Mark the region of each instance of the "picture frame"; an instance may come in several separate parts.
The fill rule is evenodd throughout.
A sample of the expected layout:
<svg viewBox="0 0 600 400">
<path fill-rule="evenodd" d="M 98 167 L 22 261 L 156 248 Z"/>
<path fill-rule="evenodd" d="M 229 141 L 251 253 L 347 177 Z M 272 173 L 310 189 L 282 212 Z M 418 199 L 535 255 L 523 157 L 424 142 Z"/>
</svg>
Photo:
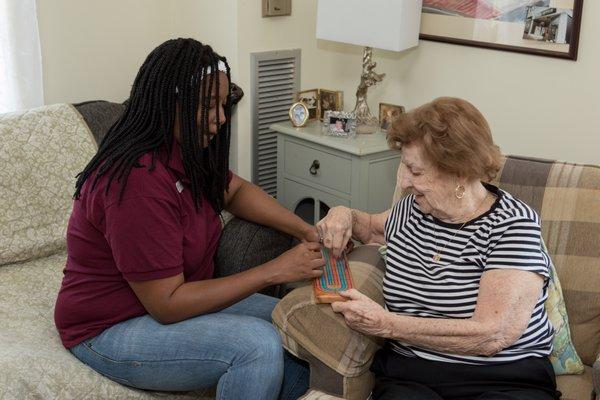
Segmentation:
<svg viewBox="0 0 600 400">
<path fill-rule="evenodd" d="M 338 91 L 323 89 L 319 89 L 318 97 L 319 101 L 319 105 L 318 109 L 319 113 L 319 120 L 323 121 L 325 111 L 343 111 L 343 91 Z"/>
<path fill-rule="evenodd" d="M 405 113 L 405 109 L 403 106 L 386 103 L 379 103 L 379 122 L 380 128 L 382 132 L 388 132 L 389 129 L 398 118 L 401 114 Z"/>
<path fill-rule="evenodd" d="M 303 127 L 307 123 L 309 116 L 309 110 L 304 102 L 299 101 L 293 104 L 290 108 L 288 114 L 291 122 L 294 127 Z"/>
<path fill-rule="evenodd" d="M 352 112 L 336 111 L 327 110 L 324 114 L 324 118 L 323 123 L 326 128 L 325 131 L 328 135 L 347 138 L 356 135 L 356 114 Z"/>
<path fill-rule="evenodd" d="M 472 0 L 468 2 L 458 2 L 450 0 L 423 0 L 423 4 L 420 33 L 420 39 L 470 46 L 566 59 L 577 60 L 578 47 L 582 13 L 583 0 Z"/>
<path fill-rule="evenodd" d="M 309 89 L 297 92 L 297 102 L 301 102 L 305 104 L 309 112 L 308 121 L 316 120 L 320 114 L 319 93 L 319 89 Z"/>
</svg>

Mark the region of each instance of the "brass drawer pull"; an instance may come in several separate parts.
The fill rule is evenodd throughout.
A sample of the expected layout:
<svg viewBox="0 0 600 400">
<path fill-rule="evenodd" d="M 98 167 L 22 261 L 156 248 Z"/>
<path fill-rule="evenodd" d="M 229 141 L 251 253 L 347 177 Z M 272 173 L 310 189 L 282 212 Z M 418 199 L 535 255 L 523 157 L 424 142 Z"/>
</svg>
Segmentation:
<svg viewBox="0 0 600 400">
<path fill-rule="evenodd" d="M 318 160 L 314 160 L 310 168 L 309 167 L 309 171 L 312 175 L 316 175 L 317 174 L 320 167 L 320 164 Z"/>
</svg>

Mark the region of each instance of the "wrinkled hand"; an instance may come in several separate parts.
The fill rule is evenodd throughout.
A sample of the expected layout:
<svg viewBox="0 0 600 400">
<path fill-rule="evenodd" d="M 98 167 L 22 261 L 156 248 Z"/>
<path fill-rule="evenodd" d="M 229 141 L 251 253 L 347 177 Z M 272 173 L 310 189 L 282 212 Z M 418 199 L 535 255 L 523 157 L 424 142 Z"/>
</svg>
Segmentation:
<svg viewBox="0 0 600 400">
<path fill-rule="evenodd" d="M 322 268 L 325 264 L 320 248 L 320 243 L 306 242 L 299 244 L 271 261 L 270 265 L 274 274 L 276 283 L 285 283 L 314 278 L 321 276 L 323 272 Z"/>
<path fill-rule="evenodd" d="M 351 328 L 364 334 L 381 337 L 391 337 L 392 330 L 389 321 L 390 313 L 377 303 L 355 289 L 339 292 L 339 294 L 346 298 L 346 301 L 332 303 L 332 308 L 334 312 L 343 314 L 346 324 Z"/>
<path fill-rule="evenodd" d="M 343 206 L 338 206 L 330 209 L 326 216 L 316 224 L 317 231 L 323 240 L 323 245 L 332 251 L 334 256 L 338 258 L 349 242 L 352 236 L 352 214 L 351 209 Z"/>
</svg>

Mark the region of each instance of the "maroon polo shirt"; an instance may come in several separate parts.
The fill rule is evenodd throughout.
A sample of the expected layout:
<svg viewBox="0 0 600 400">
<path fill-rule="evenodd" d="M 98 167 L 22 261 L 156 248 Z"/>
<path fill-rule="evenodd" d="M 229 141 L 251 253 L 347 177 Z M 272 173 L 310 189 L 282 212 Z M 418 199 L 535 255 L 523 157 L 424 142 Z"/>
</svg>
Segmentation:
<svg viewBox="0 0 600 400">
<path fill-rule="evenodd" d="M 221 233 L 220 218 L 203 197 L 200 209 L 196 210 L 184 169 L 179 146 L 175 142 L 169 159 L 166 150 L 157 157 L 155 170 L 147 171 L 152 159 L 149 152 L 138 160 L 144 167 L 131 169 L 122 201 L 118 201 L 120 184 L 114 180 L 107 196 L 104 192 L 108 178 L 104 175 L 93 192 L 88 191 L 95 175 L 87 180 L 82 189 L 80 198 L 75 200 L 67 231 L 67 245 L 68 255 L 61 288 L 56 302 L 55 321 L 64 347 L 70 348 L 119 322 L 148 313 L 130 287 L 128 281 L 136 282 L 165 278 L 183 273 L 186 281 L 195 281 L 213 278 L 213 259 Z"/>
</svg>

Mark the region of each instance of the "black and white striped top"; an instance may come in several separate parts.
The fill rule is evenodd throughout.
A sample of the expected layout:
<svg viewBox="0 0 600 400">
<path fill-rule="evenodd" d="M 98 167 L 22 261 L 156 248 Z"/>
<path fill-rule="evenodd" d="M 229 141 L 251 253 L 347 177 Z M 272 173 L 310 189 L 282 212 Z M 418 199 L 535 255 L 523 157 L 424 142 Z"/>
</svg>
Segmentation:
<svg viewBox="0 0 600 400">
<path fill-rule="evenodd" d="M 528 326 L 522 336 L 514 344 L 491 357 L 448 354 L 396 341 L 391 341 L 391 348 L 405 356 L 422 358 L 430 360 L 471 364 L 494 364 L 512 361 L 532 356 L 540 357 L 549 355 L 552 349 L 553 328 L 544 309 L 549 278 L 550 258 L 542 248 L 539 216 L 531 207 L 494 186 L 486 184 L 486 188 L 498 197 L 490 210 L 469 222 L 459 231 L 461 224 L 448 224 L 421 212 L 412 195 L 405 197 L 393 207 L 385 225 L 385 236 L 387 245 L 386 270 L 383 287 L 385 301 L 388 310 L 395 313 L 419 317 L 442 318 L 468 318 L 473 315 L 477 301 L 480 278 L 485 271 L 493 269 L 516 269 L 534 272 L 546 277 L 542 293 L 534 309 Z M 439 263 L 432 260 L 436 249 L 434 237 L 434 223 L 441 256 Z"/>
</svg>

